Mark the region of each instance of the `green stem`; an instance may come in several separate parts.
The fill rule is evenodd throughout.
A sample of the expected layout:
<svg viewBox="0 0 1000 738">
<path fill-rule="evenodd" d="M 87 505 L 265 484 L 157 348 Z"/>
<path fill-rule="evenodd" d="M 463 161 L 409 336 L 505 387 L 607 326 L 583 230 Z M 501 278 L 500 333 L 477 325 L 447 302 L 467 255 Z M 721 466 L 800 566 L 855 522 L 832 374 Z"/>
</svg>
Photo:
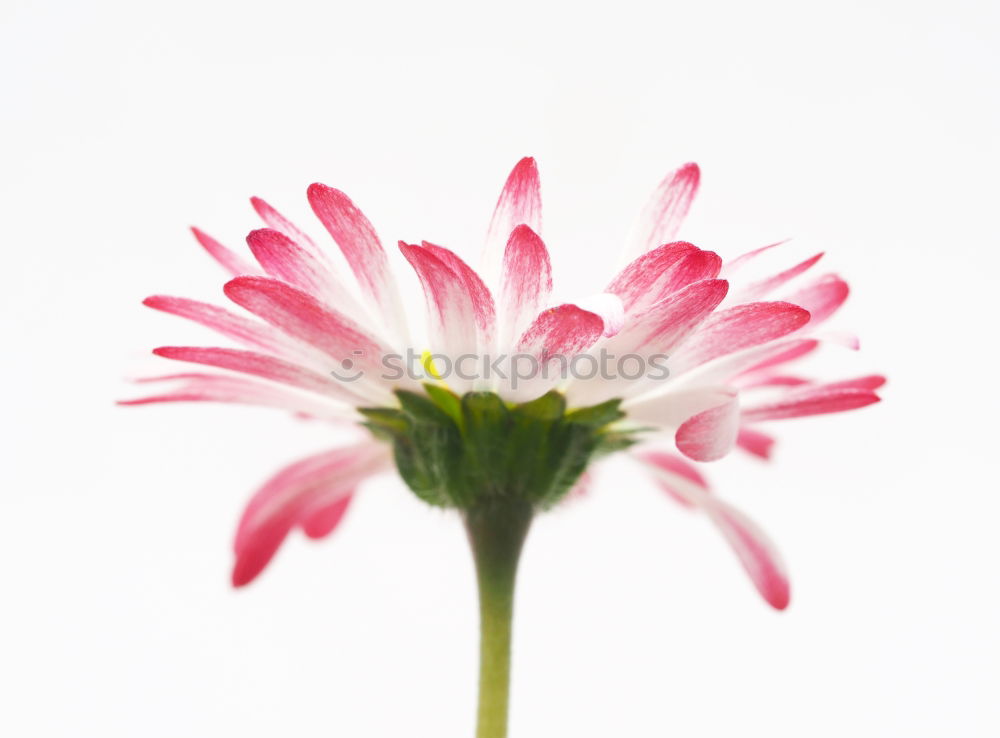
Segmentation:
<svg viewBox="0 0 1000 738">
<path fill-rule="evenodd" d="M 530 504 L 522 500 L 491 500 L 466 511 L 464 518 L 475 561 L 478 582 L 481 626 L 479 697 L 476 738 L 506 738 L 509 697 L 511 639 L 515 582 L 520 553 L 531 522 L 533 512 Z"/>
</svg>

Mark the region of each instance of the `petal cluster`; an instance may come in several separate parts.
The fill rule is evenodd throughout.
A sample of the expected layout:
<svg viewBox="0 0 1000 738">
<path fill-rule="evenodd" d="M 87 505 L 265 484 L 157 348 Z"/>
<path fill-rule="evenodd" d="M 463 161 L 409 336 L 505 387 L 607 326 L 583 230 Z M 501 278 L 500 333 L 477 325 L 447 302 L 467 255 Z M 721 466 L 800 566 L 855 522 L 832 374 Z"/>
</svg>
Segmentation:
<svg viewBox="0 0 1000 738">
<path fill-rule="evenodd" d="M 192 229 L 198 242 L 231 276 L 222 289 L 232 309 L 163 294 L 147 298 L 145 305 L 210 327 L 235 344 L 228 347 L 162 346 L 153 352 L 162 358 L 207 367 L 207 371 L 170 373 L 141 380 L 159 389 L 124 404 L 181 401 L 232 402 L 274 407 L 333 423 L 356 425 L 362 418 L 358 408 L 394 407 L 398 391 L 421 392 L 418 377 L 385 375 L 385 357 L 415 353 L 457 362 L 464 356 L 502 356 L 496 376 L 453 374 L 444 379 L 455 394 L 486 390 L 518 404 L 557 390 L 576 408 L 620 399 L 626 428 L 643 429 L 647 442 L 630 452 L 672 499 L 707 516 L 720 530 L 766 601 L 780 610 L 789 602 L 788 576 L 773 546 L 750 519 L 714 495 L 694 462 L 717 461 L 736 447 L 763 459 L 771 456 L 775 440 L 761 426 L 771 421 L 856 409 L 877 401 L 882 376 L 820 382 L 788 368 L 829 341 L 856 347 L 856 339 L 823 332 L 825 323 L 847 299 L 848 285 L 834 273 L 810 277 L 823 254 L 782 263 L 783 243 L 765 246 L 726 262 L 717 254 L 676 238 L 700 184 L 699 167 L 688 163 L 667 176 L 652 195 L 623 249 L 627 262 L 600 293 L 570 303 L 552 304 L 553 273 L 542 231 L 541 191 L 536 161 L 526 157 L 516 165 L 503 187 L 488 228 L 478 272 L 452 250 L 430 242 L 397 244 L 424 292 L 425 340 L 414 342 L 413 307 L 403 303 L 383 240 L 361 210 L 342 191 L 316 183 L 306 193 L 314 214 L 340 250 L 351 274 L 341 274 L 325 249 L 263 199 L 250 200 L 265 227 L 249 232 L 246 253 L 237 253 L 199 229 Z M 280 471 L 257 492 L 247 507 L 236 536 L 233 581 L 239 587 L 254 579 L 296 526 L 312 537 L 326 536 L 338 525 L 354 492 L 366 478 L 394 467 L 387 445 L 363 434 L 355 444 L 304 459 Z M 664 369 L 658 374 L 548 372 L 558 359 L 605 360 L 609 355 Z M 511 357 L 530 357 L 535 372 L 517 377 Z M 432 377 L 440 377 L 436 358 L 427 367 Z M 769 259 L 780 265 L 755 275 Z"/>
</svg>

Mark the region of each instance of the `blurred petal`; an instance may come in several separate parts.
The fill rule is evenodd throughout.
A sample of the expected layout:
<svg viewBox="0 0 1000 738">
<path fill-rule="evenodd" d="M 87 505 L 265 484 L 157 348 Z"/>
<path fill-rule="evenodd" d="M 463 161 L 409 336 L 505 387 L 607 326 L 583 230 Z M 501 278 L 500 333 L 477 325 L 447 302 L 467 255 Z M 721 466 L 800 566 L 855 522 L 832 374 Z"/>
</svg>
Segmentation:
<svg viewBox="0 0 1000 738">
<path fill-rule="evenodd" d="M 657 450 L 644 450 L 634 453 L 635 457 L 654 468 L 653 475 L 659 487 L 673 499 L 684 507 L 692 508 L 697 506 L 693 500 L 697 499 L 699 494 L 710 491 L 707 481 L 699 471 L 692 464 L 676 454 Z"/>
<path fill-rule="evenodd" d="M 741 427 L 737 439 L 737 445 L 749 453 L 766 460 L 770 459 L 771 454 L 776 440 L 771 436 L 758 430 L 746 427 Z"/>
<path fill-rule="evenodd" d="M 887 381 L 885 377 L 881 375 L 867 375 L 861 377 L 827 383 L 822 385 L 829 390 L 836 389 L 846 389 L 850 388 L 868 390 L 876 390 L 883 386 Z"/>
<path fill-rule="evenodd" d="M 339 519 L 331 521 L 334 516 L 329 510 L 348 497 L 362 480 L 388 467 L 391 462 L 386 448 L 372 441 L 365 442 L 311 456 L 285 468 L 272 477 L 250 500 L 239 523 L 234 543 L 236 558 L 232 576 L 234 586 L 243 586 L 253 580 L 269 562 L 291 529 L 297 524 L 308 524 L 313 533 L 329 532 Z"/>
<path fill-rule="evenodd" d="M 751 366 L 742 373 L 747 374 L 780 365 L 802 357 L 812 352 L 819 346 L 820 342 L 814 339 L 798 339 L 789 342 L 780 350 L 773 352 L 765 359 Z"/>
<path fill-rule="evenodd" d="M 790 586 L 785 566 L 779 553 L 763 531 L 743 513 L 712 495 L 696 470 L 672 455 L 646 452 L 635 455 L 647 464 L 663 489 L 676 499 L 682 500 L 689 506 L 703 510 L 721 531 L 760 594 L 775 609 L 784 610 L 790 602 Z"/>
<path fill-rule="evenodd" d="M 688 420 L 705 411 L 728 403 L 734 396 L 734 390 L 725 386 L 700 386 L 684 390 L 670 391 L 654 395 L 645 395 L 634 400 L 626 401 L 622 408 L 627 412 L 629 420 L 644 425 L 650 425 L 674 432 Z"/>
<path fill-rule="evenodd" d="M 733 384 L 737 386 L 742 390 L 747 390 L 774 387 L 791 387 L 809 384 L 811 381 L 805 378 L 793 375 L 765 374 L 756 374 L 752 375 L 741 375 L 733 380 Z"/>
<path fill-rule="evenodd" d="M 787 242 L 787 240 L 769 244 L 744 253 L 737 257 L 726 262 L 723 267 L 722 273 L 727 277 L 753 261 L 763 254 Z"/>
<path fill-rule="evenodd" d="M 689 210 L 692 202 L 697 192 L 700 180 L 700 171 L 696 163 L 687 163 L 666 176 L 654 192 L 644 208 L 629 240 L 626 252 L 626 258 L 632 258 L 673 240 Z"/>
<path fill-rule="evenodd" d="M 353 493 L 348 493 L 341 498 L 310 511 L 303 516 L 302 523 L 302 529 L 309 538 L 317 539 L 325 537 L 332 533 L 342 520 L 353 497 Z"/>
<path fill-rule="evenodd" d="M 790 584 L 784 563 L 776 548 L 761 528 L 738 509 L 713 498 L 706 508 L 706 512 L 724 535 L 760 594 L 775 609 L 784 610 L 790 602 Z"/>
<path fill-rule="evenodd" d="M 140 383 L 182 382 L 177 386 L 157 394 L 118 402 L 122 406 L 180 402 L 218 402 L 277 408 L 289 412 L 336 422 L 344 421 L 355 422 L 360 418 L 352 408 L 331 398 L 327 399 L 314 394 L 305 395 L 289 388 L 235 376 L 201 373 L 184 373 L 142 379 Z"/>
<path fill-rule="evenodd" d="M 877 402 L 881 399 L 870 389 L 835 383 L 831 385 L 815 385 L 793 390 L 777 400 L 769 403 L 743 409 L 743 419 L 747 422 L 756 422 L 839 412 L 860 408 Z"/>
<path fill-rule="evenodd" d="M 684 422 L 677 430 L 675 438 L 678 449 L 688 457 L 698 461 L 712 461 L 722 458 L 734 447 L 739 429 L 740 415 L 737 391 L 730 391 L 721 404 L 701 412 Z"/>
<path fill-rule="evenodd" d="M 820 252 L 801 262 L 779 273 L 752 283 L 740 289 L 738 294 L 734 295 L 734 302 L 739 303 L 754 301 L 766 296 L 772 292 L 809 269 L 819 261 L 824 254 Z"/>
</svg>

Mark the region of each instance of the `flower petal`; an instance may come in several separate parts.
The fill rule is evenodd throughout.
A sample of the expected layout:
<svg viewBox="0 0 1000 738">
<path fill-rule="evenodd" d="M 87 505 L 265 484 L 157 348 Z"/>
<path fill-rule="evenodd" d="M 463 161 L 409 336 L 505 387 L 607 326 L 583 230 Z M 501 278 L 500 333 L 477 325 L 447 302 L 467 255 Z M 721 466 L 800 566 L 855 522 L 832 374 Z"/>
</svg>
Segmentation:
<svg viewBox="0 0 1000 738">
<path fill-rule="evenodd" d="M 503 368 L 507 381 L 500 389 L 504 395 L 515 402 L 539 396 L 566 379 L 574 358 L 591 347 L 601 338 L 604 328 L 604 323 L 600 316 L 571 304 L 564 304 L 543 311 L 519 339 Z"/>
<path fill-rule="evenodd" d="M 722 275 L 728 279 L 736 272 L 755 261 L 761 256 L 773 249 L 788 243 L 789 239 L 785 239 L 747 252 L 725 263 L 722 270 Z"/>
<path fill-rule="evenodd" d="M 545 245 L 539 236 L 528 226 L 523 224 L 515 227 L 511 233 L 505 248 L 501 283 L 499 318 L 502 326 L 499 347 L 499 351 L 506 351 L 516 337 L 520 336 L 547 302 L 552 289 L 552 279 L 550 259 Z"/>
<path fill-rule="evenodd" d="M 867 390 L 873 391 L 883 386 L 887 381 L 885 377 L 881 375 L 866 375 L 866 376 L 826 383 L 822 385 L 828 389 L 847 389 L 849 388 Z"/>
<path fill-rule="evenodd" d="M 596 342 L 603 332 L 603 321 L 598 315 L 571 304 L 564 304 L 542 311 L 521 337 L 516 346 L 517 352 L 543 356 L 565 355 L 570 356 L 585 350 Z"/>
<path fill-rule="evenodd" d="M 309 294 L 277 280 L 263 277 L 239 277 L 228 282 L 224 288 L 225 294 L 237 304 L 260 317 L 290 336 L 296 338 L 338 360 L 361 356 L 371 365 L 383 354 L 383 348 L 350 319 L 325 305 Z"/>
<path fill-rule="evenodd" d="M 509 175 L 498 199 L 487 233 L 483 256 L 483 272 L 489 284 L 497 284 L 500 269 L 506 245 L 514 229 L 519 225 L 527 225 L 537 234 L 541 233 L 542 216 L 540 183 L 536 161 L 530 157 L 525 157 L 518 162 Z"/>
<path fill-rule="evenodd" d="M 473 299 L 461 278 L 429 249 L 399 241 L 399 248 L 416 272 L 423 286 L 428 313 L 431 352 L 444 354 L 453 359 L 464 355 L 475 354 L 477 349 L 477 330 L 475 322 L 469 318 L 475 313 Z M 456 391 L 467 389 L 468 383 L 456 377 L 454 383 L 459 385 Z"/>
<path fill-rule="evenodd" d="M 820 342 L 814 339 L 798 339 L 787 343 L 782 349 L 769 354 L 767 358 L 743 371 L 744 375 L 781 365 L 802 357 L 812 352 L 819 346 Z"/>
<path fill-rule="evenodd" d="M 801 262 L 772 276 L 754 282 L 740 289 L 734 297 L 734 303 L 741 303 L 759 300 L 809 269 L 813 266 L 823 257 L 824 253 L 820 252 Z"/>
<path fill-rule="evenodd" d="M 705 321 L 712 319 L 711 313 L 724 298 L 728 290 L 728 283 L 724 280 L 708 279 L 691 284 L 661 300 L 640 315 L 636 316 L 614 337 L 607 342 L 606 347 L 609 352 L 623 354 L 634 352 L 651 352 L 670 354 L 689 337 L 696 338 L 701 335 Z"/>
<path fill-rule="evenodd" d="M 604 324 L 603 336 L 608 337 L 616 336 L 624 327 L 626 322 L 624 306 L 621 300 L 617 295 L 606 292 L 602 292 L 587 297 L 577 302 L 578 306 L 601 317 Z"/>
<path fill-rule="evenodd" d="M 796 305 L 785 302 L 759 302 L 744 304 L 716 313 L 709 317 L 697 332 L 676 351 L 672 368 L 675 376 L 720 357 L 763 344 L 782 337 L 798 329 L 809 321 L 810 315 L 808 311 Z"/>
<path fill-rule="evenodd" d="M 383 316 L 388 326 L 405 327 L 405 318 L 396 284 L 388 264 L 387 255 L 371 223 L 343 192 L 316 182 L 308 188 L 308 198 L 313 210 L 342 251 L 360 286 L 364 295 L 375 311 Z"/>
<path fill-rule="evenodd" d="M 770 374 L 762 373 L 761 374 L 743 375 L 734 378 L 733 383 L 742 390 L 746 390 L 776 387 L 791 387 L 809 384 L 810 380 L 799 376 L 793 375 Z"/>
<path fill-rule="evenodd" d="M 738 395 L 735 390 L 731 390 L 725 397 L 721 404 L 701 412 L 684 422 L 677 430 L 675 438 L 678 449 L 685 455 L 697 461 L 713 461 L 722 458 L 734 447 L 739 430 L 740 417 Z"/>
<path fill-rule="evenodd" d="M 255 267 L 248 261 L 223 245 L 218 241 L 196 227 L 192 227 L 191 231 L 201 246 L 221 265 L 234 276 L 259 274 L 260 270 Z"/>
<path fill-rule="evenodd" d="M 351 383 L 350 392 L 365 396 L 370 401 L 392 401 L 387 395 L 382 360 L 390 352 L 376 339 L 367 334 L 358 324 L 304 292 L 277 280 L 261 277 L 242 277 L 229 281 L 224 288 L 226 295 L 236 303 L 278 328 L 286 334 L 333 358 L 338 363 L 329 370 L 359 375 L 354 379 L 343 380 Z"/>
<path fill-rule="evenodd" d="M 737 445 L 749 453 L 766 460 L 770 459 L 775 440 L 772 436 L 755 429 L 745 427 L 741 427 L 737 439 Z"/>
<path fill-rule="evenodd" d="M 700 386 L 688 389 L 664 392 L 653 395 L 647 394 L 634 400 L 627 400 L 623 405 L 629 420 L 644 425 L 649 425 L 673 432 L 690 419 L 706 411 L 728 403 L 734 396 L 734 391 L 726 386 Z"/>
<path fill-rule="evenodd" d="M 360 322 L 364 321 L 365 313 L 329 267 L 291 238 L 276 230 L 260 229 L 251 232 L 247 237 L 247 242 L 254 255 L 267 274 L 302 290 L 329 304 L 334 305 L 342 312 Z"/>
<path fill-rule="evenodd" d="M 332 533 L 341 522 L 353 497 L 353 493 L 349 493 L 340 499 L 323 505 L 307 513 L 303 517 L 301 525 L 304 532 L 309 538 L 316 539 L 325 537 Z"/>
<path fill-rule="evenodd" d="M 151 308 L 192 320 L 215 330 L 221 334 L 248 345 L 276 353 L 287 352 L 290 348 L 290 342 L 270 326 L 253 321 L 214 305 L 190 299 L 160 295 L 155 295 L 144 299 L 143 304 Z"/>
<path fill-rule="evenodd" d="M 632 258 L 672 240 L 678 231 L 689 210 L 700 184 L 700 171 L 696 163 L 687 163 L 666 176 L 654 192 L 642 211 L 640 218 L 630 237 L 626 253 L 626 258 Z"/>
<path fill-rule="evenodd" d="M 325 262 L 326 256 L 310 237 L 264 200 L 257 197 L 251 197 L 251 203 L 253 208 L 269 228 L 281 233 L 307 251 L 318 260 Z"/>
<path fill-rule="evenodd" d="M 311 456 L 285 468 L 272 477 L 250 500 L 239 523 L 234 543 L 236 558 L 232 576 L 233 586 L 244 586 L 254 579 L 269 562 L 293 526 L 308 522 L 313 532 L 320 532 L 331 523 L 329 517 L 316 516 L 318 510 L 328 509 L 350 495 L 361 481 L 389 466 L 391 459 L 383 446 L 366 440 L 355 445 Z"/>
<path fill-rule="evenodd" d="M 692 283 L 697 281 L 717 278 L 722 262 L 717 254 L 699 249 L 687 242 L 673 242 L 653 249 L 640 256 L 621 271 L 605 290 L 619 296 L 627 313 L 638 313 Z"/>
<path fill-rule="evenodd" d="M 448 267 L 461 283 L 469 297 L 473 310 L 472 315 L 475 319 L 478 332 L 479 347 L 485 352 L 491 348 L 496 325 L 496 312 L 493 298 L 488 288 L 476 272 L 472 269 L 459 257 L 447 248 L 423 241 L 421 245 Z"/>
<path fill-rule="evenodd" d="M 602 352 L 601 361 L 615 359 L 614 373 L 603 372 L 587 377 L 575 377 L 566 390 L 572 393 L 574 404 L 589 404 L 617 397 L 633 397 L 656 390 L 675 373 L 671 355 L 675 347 L 682 344 L 688 336 L 694 334 L 725 296 L 728 286 L 725 280 L 705 280 L 690 285 L 664 299 L 625 325 L 621 332 L 598 345 Z M 636 375 L 639 359 L 643 360 L 640 374 Z"/>
<path fill-rule="evenodd" d="M 301 415 L 337 422 L 346 421 L 355 422 L 360 418 L 351 408 L 341 403 L 315 395 L 305 395 L 284 386 L 272 385 L 240 377 L 202 373 L 185 373 L 142 379 L 142 383 L 167 381 L 184 383 L 167 391 L 144 397 L 120 401 L 116 404 L 125 406 L 177 402 L 217 402 L 276 408 Z"/>
<path fill-rule="evenodd" d="M 768 363 L 772 357 L 783 355 L 793 347 L 811 339 L 786 338 L 765 343 L 718 357 L 679 378 L 685 382 L 712 383 L 740 383 L 744 373 L 749 373 L 754 367 Z M 674 366 L 684 368 L 679 361 Z M 686 363 L 686 357 L 678 357 Z"/>
<path fill-rule="evenodd" d="M 663 491 L 684 507 L 694 508 L 699 495 L 710 491 L 707 481 L 701 473 L 689 462 L 675 454 L 657 450 L 642 450 L 632 454 L 639 460 L 652 467 L 654 479 Z"/>
<path fill-rule="evenodd" d="M 760 527 L 739 510 L 712 497 L 706 511 L 727 540 L 759 592 L 768 604 L 778 610 L 784 610 L 790 602 L 790 584 L 784 563 L 777 549 Z"/>
<path fill-rule="evenodd" d="M 272 381 L 350 401 L 357 400 L 356 396 L 349 392 L 346 385 L 309 369 L 272 356 L 244 350 L 207 347 L 160 347 L 153 350 L 155 355 L 165 358 L 201 364 L 248 374 Z"/>
<path fill-rule="evenodd" d="M 259 229 L 250 232 L 245 240 L 261 266 L 268 275 L 286 282 L 315 296 L 323 298 L 332 292 L 330 280 L 323 267 L 310 255 L 287 236 L 276 230 L 270 229 Z"/>
<path fill-rule="evenodd" d="M 810 285 L 789 295 L 786 300 L 807 310 L 812 316 L 809 322 L 810 328 L 824 322 L 837 311 L 847 298 L 849 294 L 849 288 L 846 282 L 835 274 L 827 274 L 820 278 Z"/>
<path fill-rule="evenodd" d="M 834 383 L 830 385 L 817 385 L 796 389 L 776 401 L 743 409 L 743 419 L 747 422 L 756 422 L 839 412 L 860 408 L 881 401 L 873 390 L 859 387 Z"/>
<path fill-rule="evenodd" d="M 639 453 L 638 458 L 647 464 L 664 490 L 688 506 L 702 510 L 721 531 L 760 594 L 774 609 L 783 610 L 788 606 L 790 599 L 790 586 L 785 566 L 779 553 L 763 531 L 743 513 L 709 493 L 698 472 L 671 454 Z"/>
</svg>

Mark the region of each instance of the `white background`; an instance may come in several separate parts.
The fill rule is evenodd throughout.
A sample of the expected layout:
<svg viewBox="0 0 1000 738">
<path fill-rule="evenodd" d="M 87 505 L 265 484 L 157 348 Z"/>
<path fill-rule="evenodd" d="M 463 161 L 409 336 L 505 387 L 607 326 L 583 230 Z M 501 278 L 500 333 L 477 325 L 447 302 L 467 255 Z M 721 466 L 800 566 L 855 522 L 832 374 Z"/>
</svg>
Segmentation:
<svg viewBox="0 0 1000 738">
<path fill-rule="evenodd" d="M 428 238 L 474 258 L 503 177 L 520 156 L 537 156 L 543 179 L 546 231 L 560 287 L 579 295 L 606 281 L 618 244 L 650 190 L 669 168 L 693 158 L 704 168 L 703 187 L 683 236 L 727 256 L 788 236 L 827 257 L 855 289 L 837 324 L 862 334 L 861 354 L 830 354 L 831 371 L 888 373 L 885 402 L 854 414 L 784 423 L 773 464 L 732 457 L 710 469 L 714 486 L 768 529 L 791 564 L 794 603 L 781 615 L 764 606 L 709 523 L 676 507 L 625 462 L 607 466 L 592 497 L 540 519 L 528 542 L 518 605 L 511 736 L 994 736 L 1000 734 L 997 395 L 998 10 L 990 2 L 712 2 L 475 4 L 22 2 L 5 0 L 0 11 L 3 386 L 0 545 L 0 734 L 11 736 L 469 736 L 473 720 L 476 622 L 472 573 L 460 526 L 452 516 L 427 509 L 390 478 L 368 486 L 333 539 L 314 545 L 295 535 L 258 582 L 240 593 L 228 588 L 229 538 L 245 497 L 277 467 L 336 442 L 332 431 L 264 410 L 207 406 L 115 408 L 152 346 L 206 340 L 208 334 L 140 306 L 141 297 L 158 292 L 216 299 L 225 277 L 184 230 L 195 222 L 234 246 L 256 223 L 245 197 L 259 193 L 321 234 L 304 199 L 305 186 L 316 180 L 347 190 L 387 240 Z"/>
</svg>

